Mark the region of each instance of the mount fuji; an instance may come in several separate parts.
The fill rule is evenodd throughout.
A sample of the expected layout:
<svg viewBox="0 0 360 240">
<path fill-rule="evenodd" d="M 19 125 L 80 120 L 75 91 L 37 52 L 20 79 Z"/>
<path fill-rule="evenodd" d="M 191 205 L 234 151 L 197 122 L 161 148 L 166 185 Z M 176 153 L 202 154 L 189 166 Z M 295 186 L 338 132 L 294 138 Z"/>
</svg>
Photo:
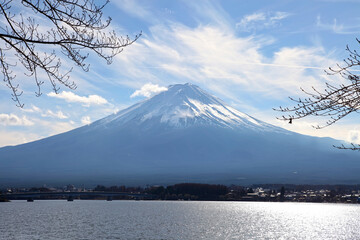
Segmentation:
<svg viewBox="0 0 360 240">
<path fill-rule="evenodd" d="M 334 184 L 354 184 L 360 182 L 360 159 L 358 153 L 336 149 L 331 145 L 340 145 L 342 142 L 329 138 L 312 137 L 291 132 L 256 119 L 227 105 L 193 84 L 178 84 L 169 86 L 167 90 L 119 112 L 77 129 L 40 140 L 20 145 L 0 148 L 0 186 L 33 186 L 42 184 L 61 185 L 72 183 L 89 185 L 102 184 L 130 185 L 161 184 L 170 184 L 182 182 L 195 182 L 233 184 L 273 183 Z"/>
</svg>

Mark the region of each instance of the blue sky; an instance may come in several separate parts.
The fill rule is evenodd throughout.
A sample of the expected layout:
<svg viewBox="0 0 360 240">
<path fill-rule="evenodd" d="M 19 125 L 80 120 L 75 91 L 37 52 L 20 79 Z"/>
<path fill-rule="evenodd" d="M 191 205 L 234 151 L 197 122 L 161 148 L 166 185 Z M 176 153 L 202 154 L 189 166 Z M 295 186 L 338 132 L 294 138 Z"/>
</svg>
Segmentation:
<svg viewBox="0 0 360 240">
<path fill-rule="evenodd" d="M 35 140 L 79 127 L 118 111 L 159 91 L 170 84 L 191 82 L 220 98 L 237 109 L 266 122 L 294 131 L 315 136 L 327 136 L 339 139 L 357 141 L 360 131 L 356 115 L 348 117 L 336 125 L 320 130 L 315 130 L 310 126 L 324 123 L 325 119 L 311 118 L 295 121 L 292 125 L 276 120 L 279 113 L 272 111 L 273 107 L 292 105 L 287 96 L 302 96 L 299 87 L 310 89 L 312 85 L 323 90 L 325 80 L 335 84 L 342 83 L 342 79 L 336 76 L 327 76 L 323 70 L 330 66 L 334 66 L 348 56 L 345 50 L 346 44 L 355 49 L 360 49 L 355 39 L 360 34 L 360 1 L 322 0 L 304 1 L 189 1 L 180 1 L 150 0 L 146 1 L 114 0 L 104 8 L 105 15 L 112 18 L 111 28 L 120 34 L 133 36 L 143 31 L 142 37 L 116 57 L 111 65 L 92 54 L 88 59 L 91 71 L 85 72 L 75 67 L 70 77 L 79 87 L 74 91 L 62 87 L 58 95 L 51 92 L 50 84 L 45 81 L 42 97 L 35 97 L 36 88 L 33 79 L 24 76 L 19 68 L 16 79 L 24 93 L 20 100 L 25 103 L 24 110 L 16 107 L 4 82 L 0 86 L 0 146 L 13 145 Z M 72 63 L 64 59 L 64 67 L 72 68 Z"/>
</svg>

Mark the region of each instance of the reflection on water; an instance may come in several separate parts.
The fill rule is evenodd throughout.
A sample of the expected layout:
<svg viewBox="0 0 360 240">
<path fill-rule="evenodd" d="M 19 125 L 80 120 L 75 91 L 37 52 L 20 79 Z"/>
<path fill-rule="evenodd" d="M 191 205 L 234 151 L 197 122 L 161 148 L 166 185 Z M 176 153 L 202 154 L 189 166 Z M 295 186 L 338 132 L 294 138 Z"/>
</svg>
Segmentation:
<svg viewBox="0 0 360 240">
<path fill-rule="evenodd" d="M 90 201 L 80 200 L 69 202 L 61 200 L 43 201 L 38 200 L 31 203 L 24 201 L 13 201 L 9 203 L 0 203 L 0 239 L 116 239 L 360 239 L 360 205 L 331 204 L 315 203 L 272 203 L 250 202 L 207 202 L 155 201 Z"/>
</svg>

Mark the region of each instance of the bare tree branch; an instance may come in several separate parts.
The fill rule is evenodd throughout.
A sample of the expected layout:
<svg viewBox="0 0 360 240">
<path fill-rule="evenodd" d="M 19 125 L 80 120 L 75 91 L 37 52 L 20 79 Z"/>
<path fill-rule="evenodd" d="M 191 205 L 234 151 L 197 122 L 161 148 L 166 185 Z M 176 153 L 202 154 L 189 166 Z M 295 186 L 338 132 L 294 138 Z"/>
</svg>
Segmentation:
<svg viewBox="0 0 360 240">
<path fill-rule="evenodd" d="M 89 52 L 94 52 L 100 57 L 106 60 L 107 64 L 111 64 L 113 57 L 122 52 L 124 48 L 132 44 L 141 36 L 141 32 L 132 39 L 128 37 L 118 37 L 114 31 L 110 32 L 103 31 L 110 25 L 111 18 L 103 19 L 103 8 L 108 4 L 108 0 L 99 5 L 99 1 L 89 0 L 23 0 L 17 4 L 25 9 L 31 9 L 43 22 L 34 17 L 27 17 L 25 20 L 23 15 L 12 12 L 13 0 L 0 0 L 0 47 L 0 69 L 3 75 L 3 79 L 6 84 L 12 91 L 12 97 L 18 107 L 24 107 L 20 101 L 20 97 L 22 93 L 19 89 L 19 85 L 14 83 L 16 76 L 12 70 L 16 64 L 11 64 L 7 56 L 15 54 L 17 60 L 25 69 L 25 75 L 33 77 L 37 87 L 36 96 L 41 96 L 41 86 L 45 82 L 39 78 L 39 71 L 45 73 L 55 93 L 58 93 L 59 88 L 58 84 L 63 85 L 71 89 L 76 89 L 76 83 L 69 81 L 69 74 L 72 70 L 72 67 L 63 73 L 61 60 L 57 55 L 59 51 L 66 56 L 85 71 L 88 71 L 89 67 L 85 62 L 88 56 Z M 47 46 L 51 46 L 52 50 L 48 50 Z"/>
</svg>

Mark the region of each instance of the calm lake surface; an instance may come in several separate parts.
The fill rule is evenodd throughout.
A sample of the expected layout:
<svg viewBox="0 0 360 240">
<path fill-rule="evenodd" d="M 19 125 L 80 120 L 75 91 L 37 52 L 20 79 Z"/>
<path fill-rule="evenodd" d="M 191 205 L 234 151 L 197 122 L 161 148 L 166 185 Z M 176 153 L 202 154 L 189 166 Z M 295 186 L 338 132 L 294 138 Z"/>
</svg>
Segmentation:
<svg viewBox="0 0 360 240">
<path fill-rule="evenodd" d="M 48 240 L 57 239 L 177 239 L 314 239 L 360 239 L 360 205 L 309 203 L 273 203 L 251 202 L 198 202 L 176 201 L 115 201 L 77 200 L 70 202 L 63 200 L 35 200 L 34 202 L 18 201 L 13 201 L 9 203 L 0 203 L 0 239 L 44 239 Z"/>
</svg>

